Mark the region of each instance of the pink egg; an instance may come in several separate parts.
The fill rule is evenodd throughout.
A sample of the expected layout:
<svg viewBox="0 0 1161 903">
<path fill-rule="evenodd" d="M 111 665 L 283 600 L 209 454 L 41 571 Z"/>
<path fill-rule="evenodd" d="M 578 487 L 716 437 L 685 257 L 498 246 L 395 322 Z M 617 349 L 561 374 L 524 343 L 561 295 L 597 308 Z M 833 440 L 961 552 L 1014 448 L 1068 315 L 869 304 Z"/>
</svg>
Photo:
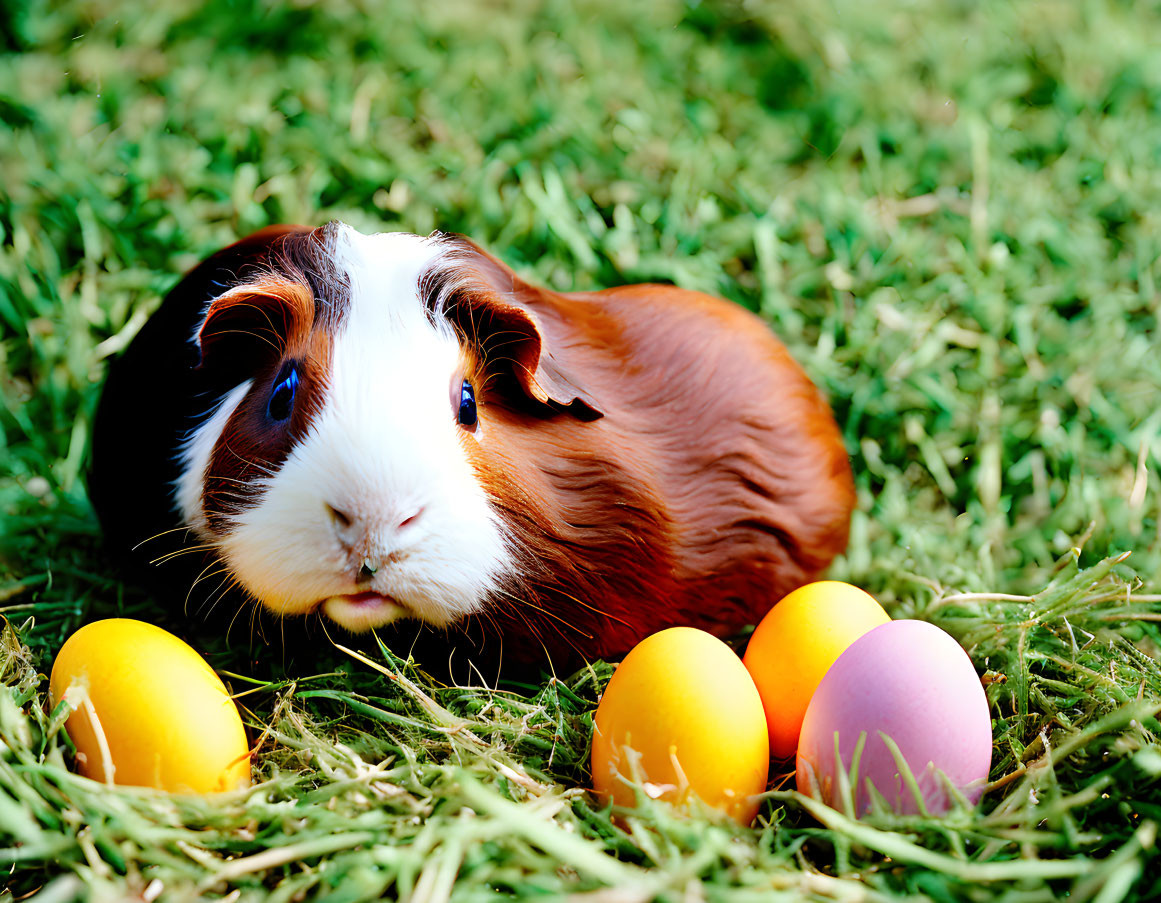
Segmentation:
<svg viewBox="0 0 1161 903">
<path fill-rule="evenodd" d="M 830 667 L 815 692 L 805 714 L 797 752 L 797 786 L 803 792 L 812 793 L 811 770 L 817 783 L 817 796 L 835 808 L 843 808 L 836 776 L 835 735 L 843 769 L 849 772 L 860 734 L 867 733 L 852 791 L 856 814 L 863 815 L 870 809 L 871 796 L 865 784 L 869 781 L 895 811 L 912 814 L 919 810 L 913 793 L 902 778 L 894 756 L 880 734 L 893 738 L 915 778 L 929 813 L 947 812 L 953 800 L 939 771 L 973 803 L 978 802 L 989 774 L 992 746 L 991 723 L 986 697 L 971 660 L 950 634 L 927 622 L 900 619 L 876 627 L 855 641 Z"/>
</svg>

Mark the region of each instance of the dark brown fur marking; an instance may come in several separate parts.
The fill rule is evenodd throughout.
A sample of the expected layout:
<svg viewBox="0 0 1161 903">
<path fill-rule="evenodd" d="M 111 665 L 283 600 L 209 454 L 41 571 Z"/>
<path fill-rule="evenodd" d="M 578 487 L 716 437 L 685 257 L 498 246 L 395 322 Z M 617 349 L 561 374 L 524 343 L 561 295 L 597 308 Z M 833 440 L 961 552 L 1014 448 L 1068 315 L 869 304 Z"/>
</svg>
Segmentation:
<svg viewBox="0 0 1161 903">
<path fill-rule="evenodd" d="M 265 263 L 249 267 L 253 277 L 213 300 L 199 331 L 204 366 L 211 366 L 224 354 L 244 354 L 250 365 L 251 389 L 228 420 L 211 455 L 202 506 L 210 530 L 219 535 L 227 531 L 230 517 L 260 502 L 265 478 L 274 474 L 322 408 L 331 371 L 332 337 L 350 309 L 349 284 L 333 263 L 334 225 L 309 232 L 284 234 L 272 243 Z M 283 423 L 273 422 L 267 415 L 267 405 L 279 374 L 288 362 L 297 368 L 300 380 L 291 417 Z"/>
</svg>

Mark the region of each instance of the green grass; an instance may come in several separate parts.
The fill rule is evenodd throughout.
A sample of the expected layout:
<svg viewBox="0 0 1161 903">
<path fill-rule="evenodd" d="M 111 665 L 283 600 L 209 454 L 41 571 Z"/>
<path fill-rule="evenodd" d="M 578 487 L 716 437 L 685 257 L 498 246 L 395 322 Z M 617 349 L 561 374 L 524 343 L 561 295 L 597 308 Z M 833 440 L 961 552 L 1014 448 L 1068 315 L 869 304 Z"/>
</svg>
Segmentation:
<svg viewBox="0 0 1161 903">
<path fill-rule="evenodd" d="M 1159 5 L 1112 1 L 942 3 L 512 2 L 264 4 L 245 0 L 152 6 L 96 1 L 0 8 L 0 612 L 7 620 L 0 659 L 0 902 L 43 890 L 41 900 L 224 897 L 249 900 L 482 899 L 594 893 L 593 899 L 1044 901 L 1150 899 L 1161 893 L 1155 837 L 1161 814 L 1161 632 L 1161 301 L 1161 69 Z M 361 228 L 464 231 L 533 279 L 563 289 L 662 279 L 725 296 L 762 313 L 831 398 L 851 454 L 860 496 L 849 550 L 831 572 L 875 592 L 895 617 L 925 617 L 954 633 L 988 677 L 996 740 L 991 790 L 978 809 L 937 818 L 845 817 L 775 785 L 753 829 L 677 815 L 648 801 L 618 824 L 584 792 L 592 711 L 611 666 L 501 691 L 443 686 L 370 639 L 358 644 L 367 661 L 327 648 L 307 667 L 219 616 L 187 626 L 179 619 L 184 586 L 162 599 L 121 581 L 104 557 L 84 486 L 87 440 L 105 366 L 182 272 L 206 253 L 269 221 L 322 222 L 333 217 Z M 102 787 L 70 774 L 60 720 L 46 710 L 44 675 L 65 636 L 86 620 L 121 613 L 179 629 L 228 676 L 259 742 L 254 790 L 211 801 Z"/>
</svg>

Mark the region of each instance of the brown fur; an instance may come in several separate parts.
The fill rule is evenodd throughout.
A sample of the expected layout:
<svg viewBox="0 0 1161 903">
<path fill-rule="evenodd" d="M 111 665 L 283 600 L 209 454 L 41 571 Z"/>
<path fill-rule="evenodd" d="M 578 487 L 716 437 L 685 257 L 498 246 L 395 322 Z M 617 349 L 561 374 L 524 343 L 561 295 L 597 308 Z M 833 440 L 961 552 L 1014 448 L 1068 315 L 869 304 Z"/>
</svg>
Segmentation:
<svg viewBox="0 0 1161 903">
<path fill-rule="evenodd" d="M 218 356 L 246 355 L 254 386 L 228 420 L 212 453 L 206 479 L 203 508 L 210 531 L 220 535 L 228 530 L 229 518 L 259 501 L 263 477 L 273 475 L 311 423 L 324 402 L 333 344 L 331 331 L 341 318 L 345 297 L 333 288 L 324 294 L 317 286 L 326 281 L 317 274 L 325 270 L 324 229 L 304 234 L 291 233 L 279 236 L 272 251 L 270 269 L 212 300 L 198 333 L 199 367 L 214 367 Z M 300 380 L 292 415 L 284 424 L 270 423 L 265 416 L 265 407 L 284 361 L 295 364 Z M 341 299 L 329 305 L 315 300 L 329 296 Z"/>
<path fill-rule="evenodd" d="M 848 458 L 829 409 L 817 389 L 758 318 L 728 302 L 668 286 L 639 285 L 591 293 L 561 294 L 530 286 L 476 247 L 462 240 L 456 263 L 471 262 L 475 277 L 451 285 L 443 305 L 481 356 L 488 383 L 478 400 L 482 430 L 478 442 L 465 442 L 474 465 L 521 552 L 521 567 L 487 617 L 513 638 L 526 637 L 534 655 L 540 645 L 564 658 L 571 649 L 586 658 L 619 655 L 649 633 L 680 623 L 723 635 L 755 622 L 786 592 L 817 577 L 846 544 L 854 494 Z"/>
</svg>

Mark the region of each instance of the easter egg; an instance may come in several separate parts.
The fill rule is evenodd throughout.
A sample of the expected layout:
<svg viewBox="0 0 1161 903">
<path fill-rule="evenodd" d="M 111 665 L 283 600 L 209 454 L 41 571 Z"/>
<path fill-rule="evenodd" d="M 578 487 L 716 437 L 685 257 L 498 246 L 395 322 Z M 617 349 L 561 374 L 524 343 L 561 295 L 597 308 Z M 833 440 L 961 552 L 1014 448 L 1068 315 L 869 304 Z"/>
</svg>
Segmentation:
<svg viewBox="0 0 1161 903">
<path fill-rule="evenodd" d="M 761 621 L 750 639 L 744 659 L 762 698 L 768 726 L 771 755 L 776 758 L 788 758 L 796 753 L 802 721 L 814 691 L 829 668 L 854 641 L 872 629 L 890 621 L 889 616 L 873 597 L 855 586 L 838 581 L 819 581 L 801 587 L 785 596 Z"/>
<path fill-rule="evenodd" d="M 860 735 L 866 736 L 851 786 L 855 814 L 865 814 L 871 806 L 870 782 L 893 810 L 908 815 L 920 810 L 884 734 L 894 742 L 915 779 L 928 812 L 945 813 L 954 800 L 945 783 L 949 781 L 974 804 L 980 798 L 989 773 L 992 747 L 991 722 L 985 694 L 970 658 L 950 635 L 928 622 L 898 619 L 873 629 L 851 645 L 833 665 L 818 686 L 804 717 L 796 764 L 798 789 L 816 795 L 834 808 L 842 808 L 835 747 L 843 769 L 850 771 Z"/>
<path fill-rule="evenodd" d="M 765 790 L 769 761 L 766 725 L 760 696 L 740 659 L 726 644 L 702 630 L 677 626 L 649 636 L 634 647 L 619 665 L 605 691 L 596 712 L 592 751 L 594 789 L 620 806 L 634 806 L 636 799 L 632 782 L 641 784 L 648 795 L 686 806 L 695 798 L 747 825 L 754 818 L 760 802 L 751 798 Z"/>
<path fill-rule="evenodd" d="M 250 785 L 249 747 L 238 710 L 218 676 L 193 648 L 161 628 L 133 619 L 109 619 L 85 625 L 68 639 L 56 657 L 50 679 L 50 693 L 54 707 L 64 697 L 75 707 L 65 726 L 77 749 L 78 771 L 96 780 L 126 785 L 147 786 L 175 792 L 220 792 Z"/>
</svg>

